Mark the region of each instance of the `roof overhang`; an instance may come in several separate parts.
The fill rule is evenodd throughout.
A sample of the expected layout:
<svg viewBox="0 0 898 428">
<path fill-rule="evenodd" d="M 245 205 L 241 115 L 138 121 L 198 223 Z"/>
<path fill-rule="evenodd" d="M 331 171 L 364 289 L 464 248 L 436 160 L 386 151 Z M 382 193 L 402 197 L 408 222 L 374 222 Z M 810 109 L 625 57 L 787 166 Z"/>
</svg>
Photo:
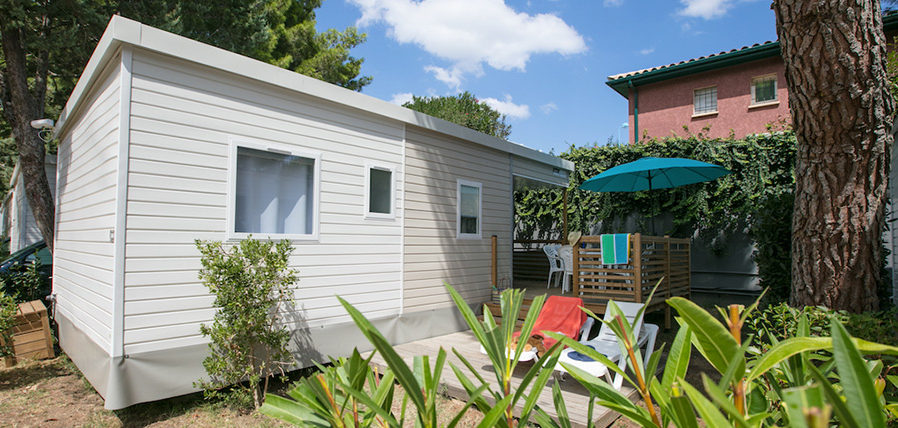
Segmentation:
<svg viewBox="0 0 898 428">
<path fill-rule="evenodd" d="M 390 119 L 468 141 L 504 152 L 509 153 L 557 168 L 573 171 L 574 166 L 572 162 L 499 138 L 495 137 L 378 99 L 228 51 L 154 28 L 117 15 L 112 17 L 59 118 L 55 130 L 56 135 L 64 135 L 71 119 L 77 116 L 84 103 L 91 88 L 109 62 L 115 58 L 122 46 L 127 45 L 186 60 L 307 95 L 319 98 Z"/>
<path fill-rule="evenodd" d="M 680 77 L 732 66 L 758 60 L 780 56 L 780 43 L 776 41 L 707 57 L 637 73 L 629 73 L 621 77 L 607 80 L 606 84 L 627 99 L 630 85 L 639 86 Z"/>
</svg>

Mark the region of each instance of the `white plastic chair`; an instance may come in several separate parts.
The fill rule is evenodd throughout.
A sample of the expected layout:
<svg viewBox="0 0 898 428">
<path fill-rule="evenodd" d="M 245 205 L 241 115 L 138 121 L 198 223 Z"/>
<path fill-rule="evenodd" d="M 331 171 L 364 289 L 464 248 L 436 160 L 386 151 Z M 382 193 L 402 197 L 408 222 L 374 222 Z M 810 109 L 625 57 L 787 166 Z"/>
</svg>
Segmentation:
<svg viewBox="0 0 898 428">
<path fill-rule="evenodd" d="M 563 275 L 564 269 L 562 260 L 558 254 L 559 245 L 555 244 L 544 245 L 543 250 L 547 257 L 549 262 L 549 274 L 547 282 L 547 289 L 551 288 L 552 282 L 553 275 L 559 274 Z M 556 286 L 557 286 L 561 277 L 555 279 Z"/>
<path fill-rule="evenodd" d="M 653 351 L 659 328 L 653 324 L 643 324 L 641 316 L 637 321 L 636 315 L 644 304 L 628 302 L 616 302 L 633 328 L 637 343 L 637 347 L 641 349 L 645 346 L 644 355 L 644 365 L 647 365 Z M 580 343 L 592 347 L 618 365 L 622 370 L 626 370 L 628 359 L 622 357 L 621 351 L 616 335 L 604 322 L 598 334 L 594 339 L 584 340 L 585 336 L 581 336 Z M 570 353 L 575 351 L 572 348 L 564 349 L 554 370 L 567 373 L 560 363 L 565 363 L 583 370 L 596 377 L 605 377 L 607 382 L 612 385 L 615 389 L 620 390 L 623 383 L 623 376 L 619 375 L 612 376 L 612 372 L 603 364 L 597 361 L 579 361 L 570 357 Z M 613 319 L 610 312 L 606 310 L 604 320 L 609 322 Z"/>
<path fill-rule="evenodd" d="M 563 294 L 567 291 L 571 291 L 571 283 L 573 279 L 573 248 L 570 246 L 564 246 L 559 249 L 558 253 L 562 261 L 563 270 L 562 293 Z"/>
</svg>

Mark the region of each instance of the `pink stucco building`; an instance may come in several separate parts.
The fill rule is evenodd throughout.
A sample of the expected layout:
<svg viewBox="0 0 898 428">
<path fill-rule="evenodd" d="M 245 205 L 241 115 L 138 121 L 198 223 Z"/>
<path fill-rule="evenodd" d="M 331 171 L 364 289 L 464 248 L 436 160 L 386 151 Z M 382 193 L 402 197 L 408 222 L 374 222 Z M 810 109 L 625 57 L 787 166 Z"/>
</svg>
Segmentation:
<svg viewBox="0 0 898 428">
<path fill-rule="evenodd" d="M 709 138 L 734 136 L 739 139 L 752 134 L 767 132 L 771 126 L 775 131 L 791 123 L 783 62 L 778 41 L 768 42 L 672 64 L 609 76 L 606 84 L 628 100 L 629 142 L 650 138 L 696 135 L 700 133 Z M 898 12 L 883 16 L 883 26 L 891 48 L 898 30 Z"/>
</svg>

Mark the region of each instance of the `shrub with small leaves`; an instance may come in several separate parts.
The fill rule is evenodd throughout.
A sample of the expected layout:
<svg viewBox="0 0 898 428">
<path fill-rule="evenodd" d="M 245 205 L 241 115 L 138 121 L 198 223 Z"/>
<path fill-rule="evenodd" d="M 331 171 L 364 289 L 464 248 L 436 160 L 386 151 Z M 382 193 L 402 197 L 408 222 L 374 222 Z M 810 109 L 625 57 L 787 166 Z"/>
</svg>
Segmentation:
<svg viewBox="0 0 898 428">
<path fill-rule="evenodd" d="M 221 242 L 196 241 L 197 246 L 202 255 L 202 268 L 198 276 L 215 297 L 214 304 L 218 309 L 211 325 L 202 324 L 201 333 L 211 339 L 210 347 L 211 355 L 204 360 L 203 365 L 210 379 L 198 381 L 197 385 L 205 390 L 207 397 L 221 396 L 223 388 L 234 385 L 233 391 L 251 395 L 255 407 L 259 407 L 267 390 L 269 375 L 282 374 L 295 363 L 288 348 L 290 334 L 281 315 L 293 301 L 293 286 L 296 281 L 296 271 L 289 267 L 289 258 L 293 250 L 291 243 L 285 240 L 278 242 L 254 240 L 250 238 L 228 248 Z"/>
<path fill-rule="evenodd" d="M 17 312 L 17 306 L 14 299 L 6 294 L 0 293 L 0 358 L 5 357 L 13 356 L 14 354 L 12 343 L 12 331 L 16 321 L 15 316 Z"/>
</svg>

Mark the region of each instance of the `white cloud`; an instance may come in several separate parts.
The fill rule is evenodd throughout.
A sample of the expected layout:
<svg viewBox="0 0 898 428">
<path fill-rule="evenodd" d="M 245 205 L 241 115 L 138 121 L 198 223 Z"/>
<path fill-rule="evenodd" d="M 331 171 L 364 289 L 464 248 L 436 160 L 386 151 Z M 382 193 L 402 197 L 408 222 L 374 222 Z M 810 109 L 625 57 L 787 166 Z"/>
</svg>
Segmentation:
<svg viewBox="0 0 898 428">
<path fill-rule="evenodd" d="M 615 7 L 620 6 L 623 4 L 623 0 L 604 0 L 602 4 L 606 7 Z"/>
<path fill-rule="evenodd" d="M 544 114 L 549 114 L 554 111 L 558 110 L 558 106 L 553 102 L 550 102 L 541 106 L 540 107 L 540 108 Z"/>
<path fill-rule="evenodd" d="M 531 14 L 517 12 L 500 0 L 349 0 L 361 9 L 362 16 L 356 24 L 363 26 L 381 22 L 388 26 L 388 34 L 400 43 L 415 44 L 437 57 L 449 61 L 451 65 L 447 67 L 427 66 L 426 70 L 448 85 L 457 87 L 465 75 L 482 73 L 484 63 L 498 70 L 523 70 L 533 54 L 554 53 L 569 55 L 584 52 L 587 48 L 583 36 L 557 16 L 550 14 Z"/>
<path fill-rule="evenodd" d="M 408 92 L 398 93 L 393 95 L 389 102 L 396 104 L 401 106 L 407 102 L 411 102 L 413 98 L 413 94 Z"/>
<path fill-rule="evenodd" d="M 638 52 L 642 55 L 648 55 L 654 52 L 656 50 L 653 48 L 646 48 L 641 50 Z"/>
<path fill-rule="evenodd" d="M 677 13 L 681 15 L 689 17 L 703 18 L 707 20 L 721 17 L 726 14 L 728 10 L 732 7 L 736 0 L 681 0 L 681 4 L 685 7 Z"/>
<path fill-rule="evenodd" d="M 525 119 L 530 117 L 530 113 L 529 106 L 524 104 L 516 104 L 512 102 L 512 97 L 506 94 L 504 102 L 495 98 L 485 98 L 480 100 L 500 113 L 515 119 Z"/>
</svg>

